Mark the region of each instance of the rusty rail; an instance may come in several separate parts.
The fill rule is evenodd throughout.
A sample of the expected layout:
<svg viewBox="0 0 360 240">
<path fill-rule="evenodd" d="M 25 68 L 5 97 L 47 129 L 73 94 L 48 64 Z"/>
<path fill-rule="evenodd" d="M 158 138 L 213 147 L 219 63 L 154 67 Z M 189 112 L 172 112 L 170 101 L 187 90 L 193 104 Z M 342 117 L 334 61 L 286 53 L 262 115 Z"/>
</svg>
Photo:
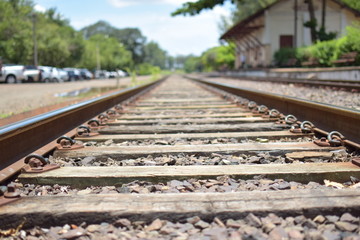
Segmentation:
<svg viewBox="0 0 360 240">
<path fill-rule="evenodd" d="M 355 110 L 338 107 L 332 105 L 308 101 L 307 100 L 259 91 L 252 89 L 236 87 L 226 84 L 222 84 L 211 81 L 202 80 L 197 78 L 189 77 L 188 78 L 196 81 L 225 91 L 248 99 L 259 103 L 260 104 L 265 104 L 270 108 L 274 108 L 285 114 L 292 114 L 298 117 L 299 120 L 308 120 L 315 124 L 316 127 L 329 132 L 335 130 L 340 132 L 349 140 L 359 142 L 360 140 L 360 112 Z M 347 142 L 354 147 L 359 148 L 359 144 Z"/>
<path fill-rule="evenodd" d="M 157 81 L 148 84 L 144 84 L 139 86 L 125 89 L 76 104 L 57 110 L 21 121 L 13 124 L 8 125 L 0 129 L 0 150 L 1 154 L 0 165 L 0 169 L 4 169 L 14 164 L 22 158 L 66 133 L 77 127 L 86 121 L 94 117 L 121 102 L 143 91 L 150 89 L 167 78 L 165 77 Z M 11 172 L 17 171 L 21 169 L 11 169 Z M 8 177 L 1 174 L 0 179 Z"/>
<path fill-rule="evenodd" d="M 246 76 L 242 77 L 238 76 L 229 76 L 225 74 L 208 74 L 207 77 L 221 77 L 234 79 L 239 80 L 244 80 L 270 82 L 283 83 L 290 84 L 288 83 L 297 84 L 319 87 L 328 87 L 340 89 L 345 89 L 349 91 L 355 90 L 359 91 L 360 89 L 360 82 L 356 81 L 346 80 L 333 80 L 311 79 L 294 78 L 278 77 L 256 77 Z"/>
</svg>

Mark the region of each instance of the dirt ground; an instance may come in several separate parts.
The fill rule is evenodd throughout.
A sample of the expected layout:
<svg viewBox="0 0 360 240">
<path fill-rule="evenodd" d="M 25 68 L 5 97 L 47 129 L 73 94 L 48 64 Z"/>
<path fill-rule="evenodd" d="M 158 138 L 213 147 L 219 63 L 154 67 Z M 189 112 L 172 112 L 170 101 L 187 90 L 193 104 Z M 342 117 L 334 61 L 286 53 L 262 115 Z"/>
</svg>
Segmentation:
<svg viewBox="0 0 360 240">
<path fill-rule="evenodd" d="M 88 88 L 108 88 L 107 93 L 110 89 L 114 90 L 117 86 L 120 88 L 125 88 L 136 84 L 141 84 L 150 80 L 150 77 L 137 77 L 136 82 L 132 82 L 130 77 L 125 78 L 121 78 L 117 83 L 117 79 L 102 79 L 71 82 L 59 83 L 33 83 L 11 84 L 0 84 L 0 94 L 1 98 L 0 105 L 0 127 L 22 119 L 53 110 L 90 98 L 99 96 L 99 93 L 87 94 L 86 93 L 76 97 L 68 96 L 59 96 L 59 95 L 77 90 Z"/>
</svg>

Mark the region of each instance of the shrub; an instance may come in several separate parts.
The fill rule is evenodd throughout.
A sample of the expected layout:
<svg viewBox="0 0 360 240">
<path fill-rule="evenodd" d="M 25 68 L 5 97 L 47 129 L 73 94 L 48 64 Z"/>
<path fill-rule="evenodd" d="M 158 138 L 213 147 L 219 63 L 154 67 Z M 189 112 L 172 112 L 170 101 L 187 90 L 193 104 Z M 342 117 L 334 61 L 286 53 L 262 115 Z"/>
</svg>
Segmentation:
<svg viewBox="0 0 360 240">
<path fill-rule="evenodd" d="M 357 52 L 358 54 L 357 58 L 355 62 L 356 65 L 360 65 L 360 23 L 359 23 L 354 26 L 349 26 L 345 29 L 347 30 L 347 35 L 343 41 L 344 42 L 338 43 L 340 44 L 341 54 L 349 52 Z"/>
<path fill-rule="evenodd" d="M 300 64 L 301 63 L 307 61 L 312 57 L 313 57 L 311 53 L 309 48 L 307 47 L 300 47 L 302 48 L 297 48 L 296 53 L 296 58 Z"/>
<path fill-rule="evenodd" d="M 148 63 L 142 63 L 136 67 L 136 73 L 139 75 L 147 75 L 158 74 L 162 71 L 161 70 L 158 66 L 154 66 Z"/>
<path fill-rule="evenodd" d="M 332 40 L 328 41 L 318 42 L 314 45 L 309 47 L 310 54 L 317 59 L 321 66 L 326 67 L 332 66 L 333 65 L 332 61 L 336 59 L 337 54 L 338 50 L 337 45 L 337 40 Z"/>
<path fill-rule="evenodd" d="M 339 39 L 319 42 L 313 45 L 306 47 L 298 48 L 296 51 L 296 57 L 299 62 L 304 62 L 312 58 L 316 58 L 321 66 L 325 67 L 334 66 L 333 61 L 340 58 L 342 54 L 350 52 L 356 52 L 360 53 L 360 27 L 358 26 L 348 26 L 347 29 L 347 35 Z M 355 64 L 360 64 L 360 54 L 357 57 Z"/>
<path fill-rule="evenodd" d="M 208 71 L 221 70 L 231 69 L 234 67 L 235 57 L 234 53 L 235 51 L 235 46 L 234 44 L 230 44 L 228 45 L 224 45 L 208 49 L 207 51 L 202 54 L 201 58 L 201 62 L 204 67 L 204 70 L 210 72 Z"/>
<path fill-rule="evenodd" d="M 275 65 L 279 67 L 287 67 L 297 65 L 297 61 L 295 64 L 291 64 L 292 60 L 291 62 L 292 59 L 296 59 L 296 49 L 292 48 L 282 48 L 280 49 L 274 53 L 274 57 Z"/>
</svg>

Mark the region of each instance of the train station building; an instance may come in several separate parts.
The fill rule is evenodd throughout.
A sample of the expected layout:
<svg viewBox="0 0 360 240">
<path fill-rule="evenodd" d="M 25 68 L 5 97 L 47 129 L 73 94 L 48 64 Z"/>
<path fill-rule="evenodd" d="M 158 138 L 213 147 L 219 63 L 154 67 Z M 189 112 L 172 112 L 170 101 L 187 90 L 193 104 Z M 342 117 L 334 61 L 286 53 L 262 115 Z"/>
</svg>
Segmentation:
<svg viewBox="0 0 360 240">
<path fill-rule="evenodd" d="M 274 3 L 243 20 L 236 24 L 222 35 L 221 39 L 234 42 L 236 45 L 236 55 L 235 68 L 237 69 L 241 67 L 244 62 L 247 66 L 258 67 L 271 66 L 274 53 L 281 48 L 290 47 L 299 47 L 311 45 L 311 37 L 310 28 L 305 27 L 304 23 L 309 21 L 310 17 L 306 0 L 279 0 Z M 346 34 L 346 27 L 360 20 L 360 12 L 337 0 L 313 0 L 314 4 L 315 16 L 319 24 L 322 16 L 323 7 L 325 7 L 326 18 L 325 25 L 326 31 L 336 32 L 338 38 Z"/>
</svg>

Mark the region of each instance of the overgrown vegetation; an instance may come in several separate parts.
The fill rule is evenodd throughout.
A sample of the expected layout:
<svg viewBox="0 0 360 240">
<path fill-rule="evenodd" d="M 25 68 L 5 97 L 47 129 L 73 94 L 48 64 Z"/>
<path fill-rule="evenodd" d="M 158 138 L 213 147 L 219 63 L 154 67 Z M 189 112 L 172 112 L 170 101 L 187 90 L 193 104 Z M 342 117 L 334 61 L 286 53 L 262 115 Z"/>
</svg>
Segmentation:
<svg viewBox="0 0 360 240">
<path fill-rule="evenodd" d="M 347 30 L 347 35 L 341 38 L 333 40 L 318 42 L 311 46 L 294 49 L 290 48 L 284 48 L 277 51 L 274 56 L 275 65 L 281 67 L 297 66 L 301 66 L 305 62 L 312 60 L 316 60 L 318 64 L 314 64 L 317 66 L 324 67 L 341 66 L 341 63 L 336 63 L 335 60 L 339 59 L 343 55 L 347 53 L 355 52 L 360 53 L 360 26 L 358 25 L 356 26 L 348 26 L 346 30 Z M 358 53 L 357 59 L 351 64 L 356 65 L 360 65 L 360 57 Z M 294 63 L 295 58 L 295 64 L 289 64 L 290 62 Z"/>
<path fill-rule="evenodd" d="M 234 67 L 235 57 L 235 50 L 233 44 L 229 44 L 227 45 L 223 45 L 216 47 L 211 48 L 204 52 L 200 57 L 192 56 L 188 56 L 183 63 L 183 67 L 186 72 L 197 72 L 204 71 L 208 72 L 215 71 L 221 71 L 230 70 Z"/>
</svg>

